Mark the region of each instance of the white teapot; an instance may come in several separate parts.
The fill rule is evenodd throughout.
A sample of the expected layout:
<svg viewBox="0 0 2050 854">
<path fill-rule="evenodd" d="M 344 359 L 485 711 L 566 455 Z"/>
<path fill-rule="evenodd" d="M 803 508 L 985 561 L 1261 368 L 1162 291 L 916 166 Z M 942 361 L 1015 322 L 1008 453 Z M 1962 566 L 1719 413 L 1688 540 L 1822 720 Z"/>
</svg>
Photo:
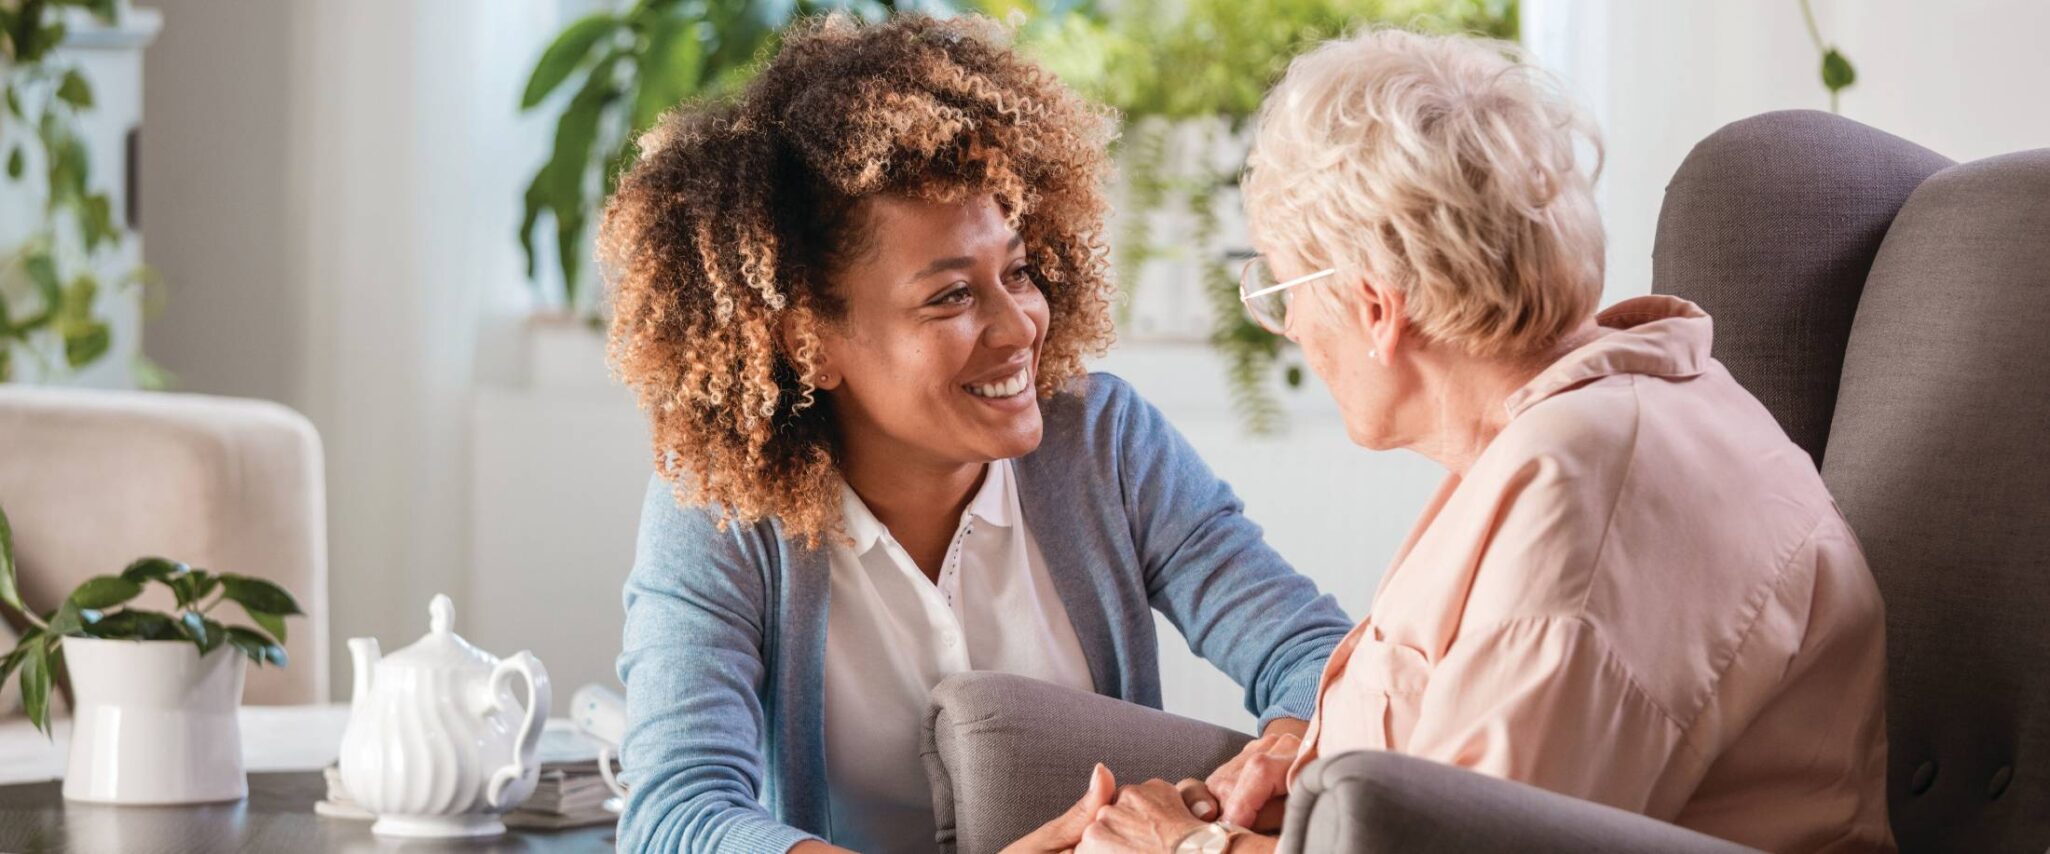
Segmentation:
<svg viewBox="0 0 2050 854">
<path fill-rule="evenodd" d="M 339 753 L 342 785 L 357 804 L 378 817 L 372 832 L 388 836 L 429 837 L 473 837 L 503 834 L 500 816 L 527 798 L 535 788 L 540 768 L 536 750 L 550 711 L 550 682 L 546 669 L 530 652 L 522 651 L 503 661 L 470 645 L 452 632 L 453 606 L 447 595 L 436 595 L 430 604 L 431 632 L 411 646 L 381 658 L 375 638 L 352 638 L 348 643 L 354 668 L 352 708 Z M 510 684 L 514 676 L 525 677 L 525 708 L 516 703 Z"/>
</svg>

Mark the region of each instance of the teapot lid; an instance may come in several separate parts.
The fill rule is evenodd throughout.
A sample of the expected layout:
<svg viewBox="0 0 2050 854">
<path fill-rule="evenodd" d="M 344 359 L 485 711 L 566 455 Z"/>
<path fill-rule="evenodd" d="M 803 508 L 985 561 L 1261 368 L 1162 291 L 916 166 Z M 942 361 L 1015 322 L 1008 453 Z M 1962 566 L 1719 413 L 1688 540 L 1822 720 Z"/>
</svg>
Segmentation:
<svg viewBox="0 0 2050 854">
<path fill-rule="evenodd" d="M 473 646 L 451 630 L 454 617 L 452 599 L 444 594 L 436 594 L 430 602 L 430 632 L 414 643 L 381 659 L 379 665 L 436 670 L 488 670 L 498 663 L 498 658 Z"/>
</svg>

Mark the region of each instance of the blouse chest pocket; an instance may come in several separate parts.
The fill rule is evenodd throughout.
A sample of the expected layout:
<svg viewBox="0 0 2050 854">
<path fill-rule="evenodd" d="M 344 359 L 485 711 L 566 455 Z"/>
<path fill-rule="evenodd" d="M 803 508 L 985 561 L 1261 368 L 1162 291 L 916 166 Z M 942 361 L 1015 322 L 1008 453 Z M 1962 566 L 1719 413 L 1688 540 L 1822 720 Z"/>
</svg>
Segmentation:
<svg viewBox="0 0 2050 854">
<path fill-rule="evenodd" d="M 1431 668 L 1424 654 L 1414 648 L 1384 641 L 1361 640 L 1351 652 L 1325 699 L 1324 741 L 1340 750 L 1365 749 L 1403 751 L 1415 726 Z M 1325 756 L 1339 751 L 1325 750 Z"/>
</svg>

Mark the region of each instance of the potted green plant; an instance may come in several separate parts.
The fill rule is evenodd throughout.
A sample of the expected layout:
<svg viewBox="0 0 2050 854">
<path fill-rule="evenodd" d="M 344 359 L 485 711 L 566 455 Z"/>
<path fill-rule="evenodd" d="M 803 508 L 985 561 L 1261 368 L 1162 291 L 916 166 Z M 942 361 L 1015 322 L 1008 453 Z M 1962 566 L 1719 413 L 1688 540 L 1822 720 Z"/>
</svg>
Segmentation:
<svg viewBox="0 0 2050 854">
<path fill-rule="evenodd" d="M 0 601 L 24 617 L 29 627 L 0 663 L 0 682 L 18 670 L 25 709 L 37 729 L 51 736 L 49 709 L 52 684 L 68 677 L 72 696 L 73 724 L 64 793 L 66 799 L 129 804 L 194 803 L 238 799 L 246 794 L 237 717 L 246 661 L 285 667 L 285 617 L 302 614 L 292 595 L 270 581 L 229 573 L 215 573 L 159 557 L 137 559 L 117 575 L 99 575 L 79 585 L 55 608 L 39 614 L 24 603 L 16 575 L 11 526 L 0 508 Z M 151 583 L 168 587 L 175 604 L 172 614 L 131 606 Z M 225 602 L 236 602 L 255 626 L 225 625 L 212 612 Z"/>
</svg>

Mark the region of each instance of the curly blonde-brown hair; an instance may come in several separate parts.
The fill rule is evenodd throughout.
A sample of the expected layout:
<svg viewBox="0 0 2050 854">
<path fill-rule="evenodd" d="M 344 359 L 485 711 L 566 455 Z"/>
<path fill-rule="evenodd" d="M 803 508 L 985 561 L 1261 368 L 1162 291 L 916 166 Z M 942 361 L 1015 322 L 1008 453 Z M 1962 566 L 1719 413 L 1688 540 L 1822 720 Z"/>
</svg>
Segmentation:
<svg viewBox="0 0 2050 854">
<path fill-rule="evenodd" d="M 620 180 L 599 228 L 599 259 L 613 289 L 609 358 L 652 421 L 654 464 L 681 504 L 716 508 L 724 524 L 779 518 L 786 537 L 813 545 L 841 525 L 835 427 L 829 395 L 818 395 L 819 323 L 837 322 L 845 308 L 828 280 L 838 265 L 869 250 L 859 203 L 880 194 L 943 202 L 991 194 L 1020 234 L 1050 311 L 1036 387 L 1043 399 L 1084 373 L 1083 358 L 1107 347 L 1113 335 L 1103 226 L 1111 117 L 1008 48 L 1007 32 L 989 19 L 904 16 L 874 25 L 835 16 L 807 21 L 787 30 L 780 49 L 735 101 L 676 109 L 639 140 L 639 159 Z M 786 317 L 797 321 L 787 342 L 781 331 Z"/>
</svg>

